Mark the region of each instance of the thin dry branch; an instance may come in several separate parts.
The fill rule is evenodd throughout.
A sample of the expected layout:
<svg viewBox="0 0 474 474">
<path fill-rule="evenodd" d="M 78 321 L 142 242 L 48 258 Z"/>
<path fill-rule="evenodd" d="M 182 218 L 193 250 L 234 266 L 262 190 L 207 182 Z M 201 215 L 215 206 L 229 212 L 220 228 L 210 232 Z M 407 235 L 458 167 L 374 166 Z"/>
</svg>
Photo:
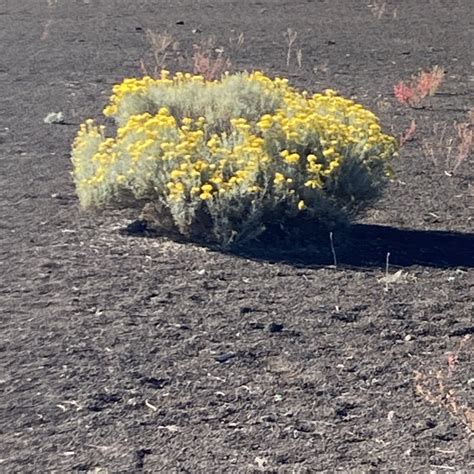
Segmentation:
<svg viewBox="0 0 474 474">
<path fill-rule="evenodd" d="M 288 28 L 286 33 L 285 36 L 287 43 L 287 49 L 286 64 L 288 68 L 290 64 L 290 63 L 293 45 L 296 40 L 297 36 L 297 32 L 293 30 L 290 28 Z"/>
</svg>

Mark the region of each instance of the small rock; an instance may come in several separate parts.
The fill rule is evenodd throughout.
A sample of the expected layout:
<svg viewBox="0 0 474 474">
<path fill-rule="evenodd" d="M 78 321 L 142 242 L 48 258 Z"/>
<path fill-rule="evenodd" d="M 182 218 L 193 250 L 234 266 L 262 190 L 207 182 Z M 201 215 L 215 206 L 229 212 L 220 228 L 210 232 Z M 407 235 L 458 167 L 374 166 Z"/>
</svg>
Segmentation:
<svg viewBox="0 0 474 474">
<path fill-rule="evenodd" d="M 137 449 L 135 452 L 135 467 L 138 469 L 143 469 L 144 465 L 144 460 L 145 456 L 152 454 L 152 450 L 148 448 L 140 448 L 142 449 Z"/>
<path fill-rule="evenodd" d="M 162 389 L 168 382 L 168 380 L 164 378 L 148 377 L 146 377 L 142 379 L 142 383 L 151 387 L 155 389 Z"/>
<path fill-rule="evenodd" d="M 342 322 L 346 322 L 350 323 L 358 321 L 357 320 L 357 312 L 349 311 L 347 312 L 336 312 L 333 314 L 333 318 L 338 320 Z"/>
<path fill-rule="evenodd" d="M 44 123 L 51 124 L 64 124 L 64 114 L 61 112 L 51 112 L 43 119 Z"/>
<path fill-rule="evenodd" d="M 456 438 L 456 434 L 450 431 L 446 431 L 445 429 L 440 428 L 433 433 L 434 438 L 435 438 L 442 441 L 447 441 L 445 442 L 451 441 Z"/>
<path fill-rule="evenodd" d="M 142 401 L 139 398 L 135 397 L 133 398 L 131 398 L 126 401 L 126 404 L 131 407 L 136 408 L 140 407 L 142 405 Z"/>
<path fill-rule="evenodd" d="M 436 420 L 431 419 L 427 419 L 429 420 L 426 420 L 426 424 L 427 428 L 432 429 L 436 427 L 437 425 L 437 424 Z"/>
<path fill-rule="evenodd" d="M 237 354 L 233 352 L 225 352 L 227 353 L 223 353 L 215 357 L 215 359 L 217 362 L 224 363 L 233 358 L 236 357 Z"/>
<path fill-rule="evenodd" d="M 269 326 L 268 328 L 271 333 L 275 333 L 280 332 L 283 330 L 284 326 L 283 324 L 279 323 L 272 322 Z"/>
<path fill-rule="evenodd" d="M 67 197 L 69 196 L 58 193 L 53 193 L 52 195 L 51 193 L 51 198 L 54 199 L 60 200 L 62 201 L 66 201 L 70 199 Z"/>
</svg>

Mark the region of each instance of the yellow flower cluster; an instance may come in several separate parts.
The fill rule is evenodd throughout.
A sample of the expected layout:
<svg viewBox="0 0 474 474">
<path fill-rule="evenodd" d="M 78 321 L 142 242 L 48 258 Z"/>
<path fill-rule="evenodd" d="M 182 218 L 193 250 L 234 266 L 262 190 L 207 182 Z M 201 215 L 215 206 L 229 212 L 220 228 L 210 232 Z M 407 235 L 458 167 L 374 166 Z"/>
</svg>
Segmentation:
<svg viewBox="0 0 474 474">
<path fill-rule="evenodd" d="M 113 116 L 117 114 L 119 105 L 127 95 L 145 95 L 151 86 L 155 83 L 154 79 L 148 76 L 146 76 L 141 79 L 135 78 L 127 78 L 120 84 L 114 86 L 112 90 L 113 94 L 111 97 L 109 105 L 104 109 L 104 115 L 109 116 Z"/>
<path fill-rule="evenodd" d="M 243 109 L 239 116 L 228 116 L 223 112 L 216 113 L 211 104 L 190 116 L 176 115 L 176 106 L 154 106 L 154 90 L 158 87 L 171 92 L 185 84 L 197 84 L 204 90 L 223 86 L 221 81 L 205 81 L 201 76 L 179 73 L 172 77 L 164 70 L 159 78 L 127 79 L 115 87 L 109 104 L 104 110 L 105 116 L 118 117 L 125 105 L 135 98 L 142 108 L 140 113 L 133 113 L 119 127 L 115 138 L 105 138 L 104 129 L 89 121 L 82 125 L 73 146 L 73 174 L 82 203 L 86 206 L 98 204 L 108 194 L 112 197 L 125 188 L 139 198 L 144 196 L 166 202 L 172 210 L 180 209 L 175 220 L 186 214 L 186 208 L 195 209 L 205 203 L 211 210 L 246 198 L 252 203 L 268 201 L 285 202 L 297 212 L 308 210 L 330 182 L 336 182 L 346 163 L 354 163 L 376 181 L 383 182 L 389 170 L 388 161 L 396 151 L 394 138 L 384 134 L 374 114 L 352 101 L 339 96 L 332 90 L 313 95 L 293 89 L 284 78 L 271 79 L 260 72 L 241 75 L 241 79 L 250 85 L 256 85 L 274 101 L 268 101 L 257 111 Z"/>
</svg>

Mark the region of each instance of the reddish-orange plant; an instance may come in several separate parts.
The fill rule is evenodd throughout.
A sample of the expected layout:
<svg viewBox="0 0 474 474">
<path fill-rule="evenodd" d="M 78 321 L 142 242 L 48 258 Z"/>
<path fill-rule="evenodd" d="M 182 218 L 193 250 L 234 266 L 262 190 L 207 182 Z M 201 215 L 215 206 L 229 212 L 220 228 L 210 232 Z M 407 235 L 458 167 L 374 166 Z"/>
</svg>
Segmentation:
<svg viewBox="0 0 474 474">
<path fill-rule="evenodd" d="M 422 72 L 412 77 L 412 80 L 408 83 L 401 81 L 394 86 L 394 95 L 398 102 L 413 107 L 418 107 L 427 96 L 433 96 L 439 88 L 443 81 L 444 77 L 444 70 L 436 65 L 431 71 L 426 72 Z"/>
</svg>

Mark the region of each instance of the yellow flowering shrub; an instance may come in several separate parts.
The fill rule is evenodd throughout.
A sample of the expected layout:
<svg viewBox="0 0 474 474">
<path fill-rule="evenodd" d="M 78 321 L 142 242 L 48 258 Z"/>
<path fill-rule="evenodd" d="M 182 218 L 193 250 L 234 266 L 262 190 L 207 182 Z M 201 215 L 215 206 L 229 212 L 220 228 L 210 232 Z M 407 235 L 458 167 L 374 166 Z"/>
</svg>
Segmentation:
<svg viewBox="0 0 474 474">
<path fill-rule="evenodd" d="M 390 173 L 389 160 L 397 152 L 394 138 L 383 133 L 375 115 L 352 101 L 341 97 L 331 90 L 312 95 L 292 88 L 286 79 L 270 78 L 259 72 L 226 75 L 217 81 L 206 81 L 202 76 L 178 73 L 172 77 L 163 70 L 160 78 L 127 79 L 113 88 L 113 94 L 103 113 L 115 119 L 118 127 L 114 137 L 106 137 L 105 129 L 89 119 L 81 126 L 72 148 L 73 176 L 81 205 L 85 208 L 99 208 L 111 204 L 146 204 L 148 222 L 157 228 L 176 231 L 189 238 L 219 243 L 224 246 L 254 238 L 275 224 L 282 227 L 310 221 L 329 227 L 356 214 L 379 197 Z"/>
</svg>

